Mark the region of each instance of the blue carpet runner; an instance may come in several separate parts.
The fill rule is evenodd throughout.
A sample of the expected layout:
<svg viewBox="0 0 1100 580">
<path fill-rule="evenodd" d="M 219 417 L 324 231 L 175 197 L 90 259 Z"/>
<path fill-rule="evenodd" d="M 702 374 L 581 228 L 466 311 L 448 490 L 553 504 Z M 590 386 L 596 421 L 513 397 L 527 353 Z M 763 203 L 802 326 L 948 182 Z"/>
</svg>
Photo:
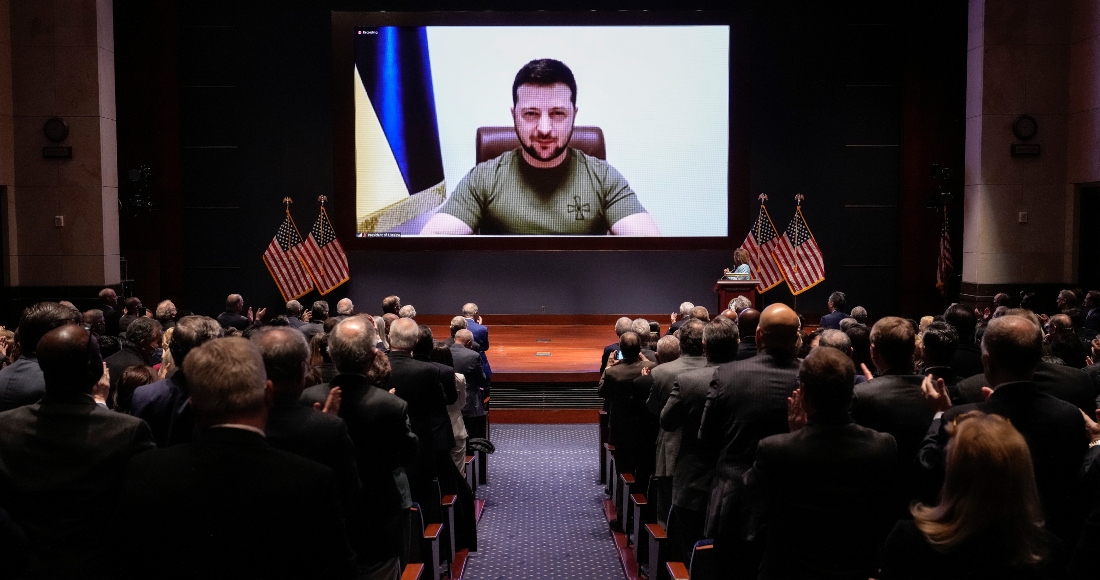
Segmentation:
<svg viewBox="0 0 1100 580">
<path fill-rule="evenodd" d="M 479 487 L 476 495 L 486 501 L 485 512 L 478 526 L 479 549 L 468 561 L 462 580 L 572 578 L 622 580 L 624 574 L 602 510 L 603 488 L 598 482 L 598 425 L 525 425 L 503 424 L 492 426 L 491 431 L 496 450 L 489 460 L 489 484 Z"/>
</svg>

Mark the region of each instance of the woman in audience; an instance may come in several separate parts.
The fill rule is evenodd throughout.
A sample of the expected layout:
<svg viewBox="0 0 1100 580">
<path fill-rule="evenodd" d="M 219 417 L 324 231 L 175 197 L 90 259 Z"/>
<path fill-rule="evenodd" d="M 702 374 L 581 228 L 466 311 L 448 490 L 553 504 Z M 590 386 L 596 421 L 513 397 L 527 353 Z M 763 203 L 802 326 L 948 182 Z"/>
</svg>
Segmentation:
<svg viewBox="0 0 1100 580">
<path fill-rule="evenodd" d="M 335 366 L 328 353 L 328 334 L 324 332 L 317 332 L 310 341 L 310 355 L 309 362 L 310 368 L 307 374 L 307 387 L 331 381 L 337 373 Z"/>
<path fill-rule="evenodd" d="M 1042 517 L 1029 448 L 1020 433 L 1004 417 L 975 411 L 960 416 L 947 430 L 953 436 L 946 450 L 945 478 L 938 506 L 915 505 L 910 509 L 914 519 L 898 522 L 886 542 L 880 578 L 1053 578 L 1065 575 L 1064 548 L 1058 539 L 1042 527 Z"/>
<path fill-rule="evenodd" d="M 373 318 L 379 338 L 378 346 L 379 350 L 388 351 L 389 347 L 386 331 L 386 323 L 383 317 L 379 316 L 373 317 Z"/>
<path fill-rule="evenodd" d="M 113 409 L 120 412 L 129 413 L 134 392 L 138 387 L 156 382 L 159 378 L 156 370 L 148 366 L 131 366 L 124 369 L 117 385 L 117 390 L 113 398 Z"/>
<path fill-rule="evenodd" d="M 153 367 L 157 372 L 158 376 L 158 380 L 165 379 L 177 370 L 177 368 L 171 355 L 169 347 L 175 328 L 173 327 L 163 332 L 161 344 L 162 354 L 161 361 Z"/>
</svg>

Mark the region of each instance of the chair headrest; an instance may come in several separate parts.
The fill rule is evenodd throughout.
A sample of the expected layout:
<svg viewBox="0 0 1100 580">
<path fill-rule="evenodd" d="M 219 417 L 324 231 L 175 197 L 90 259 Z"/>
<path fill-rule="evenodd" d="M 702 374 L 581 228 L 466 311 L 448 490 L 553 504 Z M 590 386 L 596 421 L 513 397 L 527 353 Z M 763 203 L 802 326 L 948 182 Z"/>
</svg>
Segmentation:
<svg viewBox="0 0 1100 580">
<path fill-rule="evenodd" d="M 520 147 L 520 143 L 516 135 L 514 127 L 508 126 L 491 126 L 487 127 L 479 127 L 476 134 L 476 163 L 480 163 L 496 157 L 506 152 Z M 603 131 L 597 126 L 575 126 L 569 145 L 587 154 L 606 161 L 606 152 Z"/>
</svg>

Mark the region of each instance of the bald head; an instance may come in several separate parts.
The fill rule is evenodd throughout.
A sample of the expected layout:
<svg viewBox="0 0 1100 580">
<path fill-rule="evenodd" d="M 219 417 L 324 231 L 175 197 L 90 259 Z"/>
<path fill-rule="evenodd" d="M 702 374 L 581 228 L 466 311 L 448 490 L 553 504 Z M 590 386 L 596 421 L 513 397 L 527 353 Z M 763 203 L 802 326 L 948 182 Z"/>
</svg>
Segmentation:
<svg viewBox="0 0 1100 580">
<path fill-rule="evenodd" d="M 473 343 L 474 339 L 473 335 L 471 331 L 465 328 L 464 328 L 457 331 L 454 338 L 456 343 L 468 348 Z"/>
<path fill-rule="evenodd" d="M 1057 314 L 1050 317 L 1048 328 L 1051 335 L 1063 332 L 1073 332 L 1073 326 L 1072 319 L 1066 314 Z"/>
<path fill-rule="evenodd" d="M 720 315 L 736 321 L 738 315 L 736 311 L 732 309 L 727 309 L 722 311 Z"/>
<path fill-rule="evenodd" d="M 309 349 L 304 336 L 300 331 L 287 327 L 263 327 L 251 335 L 250 340 L 260 349 L 268 379 L 272 381 L 276 392 L 289 394 L 295 396 L 299 395 L 304 385 Z"/>
<path fill-rule="evenodd" d="M 89 393 L 102 374 L 102 363 L 97 342 L 89 332 L 79 325 L 68 324 L 49 331 L 39 340 L 37 353 L 38 363 L 42 370 L 47 393 Z"/>
<path fill-rule="evenodd" d="M 799 320 L 797 314 L 789 307 L 783 304 L 772 304 L 761 312 L 756 332 L 758 348 L 786 351 L 792 355 L 797 354 L 797 345 L 799 337 Z"/>
<path fill-rule="evenodd" d="M 373 320 L 368 322 L 367 318 L 362 316 L 353 316 L 340 321 L 333 329 L 328 338 L 328 352 L 338 371 L 344 373 L 366 375 L 375 358 L 377 337 Z"/>
<path fill-rule="evenodd" d="M 983 364 L 988 385 L 994 387 L 1007 382 L 1031 380 L 1042 356 L 1042 330 L 1026 317 L 1009 315 L 990 320 L 981 343 Z"/>
<path fill-rule="evenodd" d="M 760 320 L 760 312 L 752 308 L 746 308 L 738 315 L 737 320 L 738 325 L 741 336 L 754 336 Z"/>
</svg>

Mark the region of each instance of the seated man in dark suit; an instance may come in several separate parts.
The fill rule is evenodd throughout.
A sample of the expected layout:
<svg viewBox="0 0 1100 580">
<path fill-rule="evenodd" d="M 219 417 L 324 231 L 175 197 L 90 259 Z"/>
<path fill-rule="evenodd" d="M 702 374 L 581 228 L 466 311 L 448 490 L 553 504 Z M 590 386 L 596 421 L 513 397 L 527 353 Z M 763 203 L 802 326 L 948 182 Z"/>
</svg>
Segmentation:
<svg viewBox="0 0 1100 580">
<path fill-rule="evenodd" d="M 896 317 L 884 317 L 871 328 L 871 358 L 880 375 L 855 387 L 850 416 L 860 425 L 878 431 L 891 434 L 895 438 L 904 482 L 899 490 L 896 507 L 901 518 L 907 513 L 909 501 L 916 498 L 917 490 L 910 473 L 922 440 L 934 413 L 924 400 L 920 388 L 923 377 L 914 374 L 913 359 L 915 348 L 915 334 L 909 321 Z"/>
<path fill-rule="evenodd" d="M 191 441 L 195 425 L 195 417 L 189 403 L 190 392 L 187 378 L 182 366 L 191 350 L 206 342 L 222 336 L 222 328 L 214 319 L 203 316 L 185 316 L 176 323 L 168 349 L 178 369 L 172 375 L 160 381 L 138 387 L 133 393 L 130 414 L 146 421 L 151 428 L 158 448 Z"/>
<path fill-rule="evenodd" d="M 646 482 L 654 470 L 655 444 L 659 424 L 646 407 L 649 389 L 634 380 L 642 376 L 642 369 L 656 367 L 656 362 L 641 360 L 641 338 L 634 331 L 627 331 L 620 339 L 619 349 L 623 356 L 622 360 L 612 362 L 605 372 L 598 389 L 598 395 L 610 401 L 609 442 L 616 447 L 615 456 L 617 468 L 622 473 L 633 473 L 637 482 Z"/>
<path fill-rule="evenodd" d="M 684 562 L 689 561 L 694 544 L 704 537 L 705 521 L 717 459 L 717 450 L 706 445 L 699 437 L 699 428 L 716 366 L 735 360 L 738 350 L 738 326 L 726 317 L 718 317 L 703 327 L 702 344 L 707 363 L 705 367 L 685 371 L 676 376 L 673 388 L 660 415 L 661 429 L 681 432 L 673 477 L 672 506 L 668 516 L 668 532 L 673 554 L 678 554 Z"/>
<path fill-rule="evenodd" d="M 349 435 L 346 423 L 334 413 L 328 414 L 316 409 L 299 405 L 298 401 L 304 388 L 309 350 L 301 333 L 288 327 L 264 327 L 249 338 L 260 350 L 263 357 L 266 374 L 273 387 L 273 402 L 265 430 L 268 441 L 272 446 L 318 462 L 331 468 L 336 476 L 345 513 L 353 510 L 358 506 L 361 487 L 355 457 L 355 449 Z"/>
<path fill-rule="evenodd" d="M 799 319 L 795 312 L 783 304 L 772 304 L 763 311 L 757 330 L 757 343 L 760 351 L 756 357 L 719 366 L 708 394 L 699 431 L 705 444 L 719 449 L 715 480 L 708 510 L 708 535 L 714 538 L 717 560 L 732 574 L 755 573 L 757 557 L 737 513 L 741 500 L 742 475 L 753 465 L 758 441 L 762 438 L 787 431 L 787 400 L 797 387 L 799 337 Z"/>
<path fill-rule="evenodd" d="M 892 436 L 855 425 L 848 413 L 853 390 L 854 366 L 850 358 L 834 348 L 815 348 L 800 365 L 798 391 L 791 402 L 792 414 L 800 419 L 792 422 L 793 433 L 768 436 L 759 442 L 754 465 L 745 475 L 745 494 L 752 499 L 753 512 L 766 531 L 760 578 L 867 578 L 877 574 L 878 550 L 894 520 L 889 500 L 896 477 L 897 446 Z"/>
<path fill-rule="evenodd" d="M 127 547 L 122 561 L 127 574 L 133 576 L 247 578 L 355 577 L 354 554 L 349 546 L 333 471 L 325 466 L 290 453 L 272 448 L 263 435 L 273 395 L 259 350 L 246 339 L 233 337 L 210 341 L 192 350 L 183 364 L 190 383 L 191 398 L 202 428 L 195 442 L 143 453 L 130 463 L 120 513 L 119 545 Z"/>
<path fill-rule="evenodd" d="M 760 312 L 750 307 L 741 311 L 738 315 L 737 320 L 740 342 L 737 354 L 737 360 L 742 360 L 754 357 L 757 353 L 756 336 L 756 329 L 759 323 L 760 316 Z"/>
<path fill-rule="evenodd" d="M 21 352 L 19 359 L 0 370 L 0 412 L 37 402 L 46 392 L 44 379 L 37 357 L 37 349 L 40 339 L 50 330 L 66 324 L 81 324 L 81 317 L 75 317 L 69 309 L 56 302 L 39 302 L 25 309 L 21 315 L 18 330 L 18 342 Z"/>
<path fill-rule="evenodd" d="M 152 358 L 157 348 L 161 346 L 162 331 L 160 323 L 151 318 L 140 317 L 133 321 L 127 331 L 125 341 L 121 350 L 107 357 L 105 361 L 110 372 L 112 390 L 116 390 L 124 369 L 131 366 L 151 366 L 153 362 Z"/>
<path fill-rule="evenodd" d="M 95 338 L 75 323 L 51 330 L 37 342 L 38 363 L 44 376 L 46 393 L 41 402 L 0 413 L 0 504 L 24 530 L 30 546 L 28 577 L 94 577 L 110 575 L 115 553 L 113 542 L 103 542 L 122 488 L 122 477 L 129 459 L 138 453 L 155 448 L 148 426 L 141 420 L 105 409 L 94 402 L 91 392 L 102 376 L 103 368 Z"/>
<path fill-rule="evenodd" d="M 1076 491 L 1076 479 L 1089 444 L 1081 411 L 1072 405 L 1040 391 L 1032 380 L 1042 354 L 1042 332 L 1037 324 L 1025 317 L 1010 315 L 991 320 L 984 334 L 981 346 L 986 383 L 994 388 L 984 387 L 985 402 L 953 406 L 946 393 L 946 385 L 940 380 L 925 379 L 922 389 L 936 415 L 920 452 L 919 463 L 927 476 L 928 496 L 931 489 L 939 489 L 943 482 L 945 449 L 949 439 L 945 426 L 959 415 L 974 410 L 1005 416 L 1024 437 L 1031 451 L 1036 482 L 1046 518 L 1046 527 L 1069 545 L 1074 545 L 1078 528 L 1085 514 Z"/>
<path fill-rule="evenodd" d="M 828 297 L 828 305 L 829 313 L 820 318 L 819 327 L 823 329 L 840 329 L 839 322 L 849 316 L 845 311 L 846 307 L 846 297 L 845 293 L 839 291 L 835 291 Z"/>
<path fill-rule="evenodd" d="M 409 538 L 408 519 L 403 512 L 411 503 L 408 481 L 403 468 L 415 461 L 419 442 L 409 426 L 408 403 L 387 390 L 388 386 L 382 378 L 373 378 L 372 368 L 386 362 L 386 356 L 376 350 L 377 336 L 373 325 L 364 317 L 351 317 L 340 322 L 333 330 L 329 339 L 329 351 L 339 373 L 331 383 L 313 386 L 302 392 L 301 403 L 312 406 L 324 402 L 333 389 L 342 390 L 339 415 L 347 424 L 357 455 L 357 465 L 363 491 L 358 509 L 348 516 L 348 532 L 358 556 L 360 567 L 380 574 L 390 571 L 396 573 L 400 570 L 399 556 L 404 550 L 404 538 Z"/>
</svg>

